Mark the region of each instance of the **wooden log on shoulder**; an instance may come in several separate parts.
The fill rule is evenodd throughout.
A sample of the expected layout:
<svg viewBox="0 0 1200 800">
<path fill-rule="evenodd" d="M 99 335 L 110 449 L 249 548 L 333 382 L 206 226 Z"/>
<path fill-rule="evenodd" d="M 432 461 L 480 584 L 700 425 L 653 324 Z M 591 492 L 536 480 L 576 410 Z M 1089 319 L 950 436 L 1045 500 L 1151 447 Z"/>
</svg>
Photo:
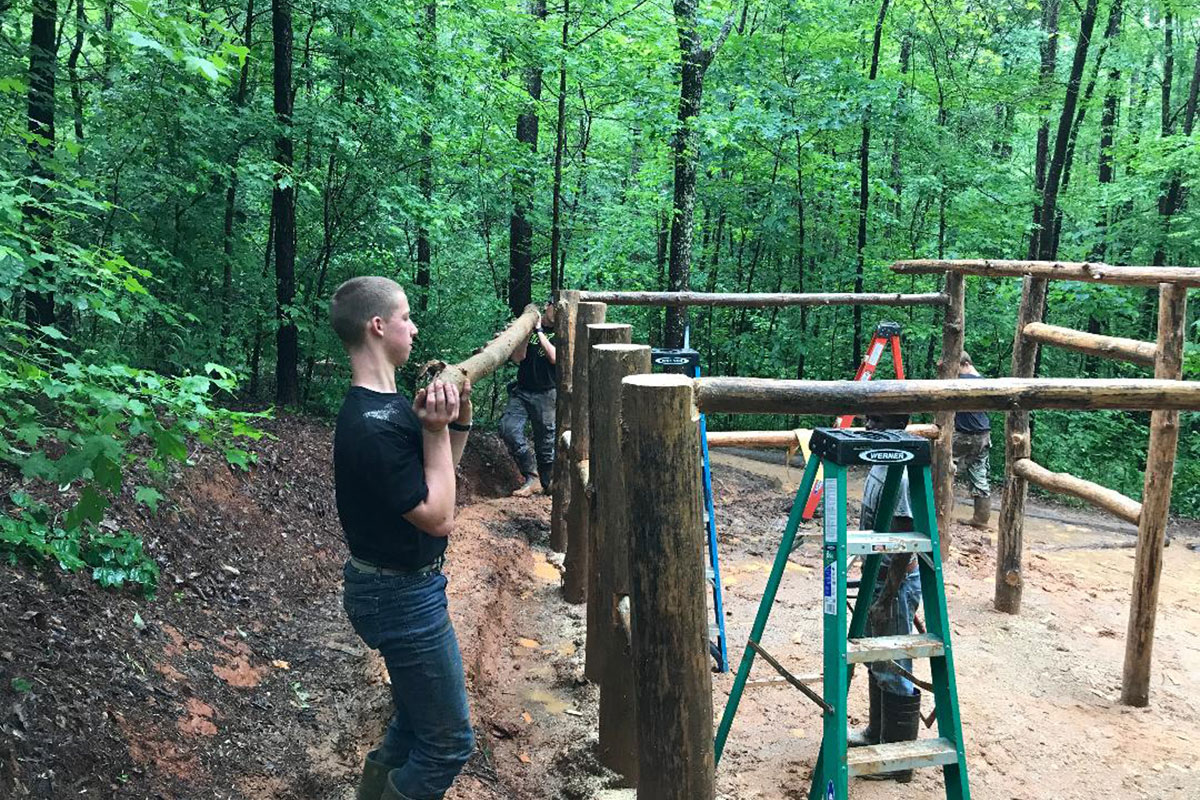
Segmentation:
<svg viewBox="0 0 1200 800">
<path fill-rule="evenodd" d="M 458 364 L 441 366 L 436 372 L 436 377 L 440 380 L 453 383 L 461 388 L 466 379 L 470 379 L 473 383 L 493 373 L 506 362 L 519 345 L 530 337 L 541 314 L 537 306 L 529 304 L 519 317 L 475 354 Z M 432 362 L 432 367 L 440 362 Z"/>
<path fill-rule="evenodd" d="M 1116 285 L 1154 287 L 1161 283 L 1169 283 L 1187 288 L 1200 287 L 1200 268 L 1185 267 L 1119 266 L 1090 262 L 1074 262 L 964 259 L 960 260 L 904 260 L 893 263 L 890 269 L 901 274 L 928 274 L 949 271 L 965 274 L 995 277 L 1020 277 L 1027 276 L 1039 279 L 1070 280 Z"/>
<path fill-rule="evenodd" d="M 595 502 L 596 461 L 591 454 L 596 439 L 594 435 L 595 425 L 590 412 L 595 406 L 596 387 L 593 379 L 593 348 L 599 345 L 622 344 L 627 345 L 631 342 L 632 326 L 627 324 L 604 323 L 588 325 L 587 330 L 589 347 L 580 357 L 588 358 L 588 446 L 589 467 L 588 480 L 584 481 L 585 494 L 581 512 L 586 514 L 586 524 L 572 536 L 570 530 L 568 538 L 568 557 L 564 563 L 564 580 L 575 580 L 572 571 L 581 569 L 578 559 L 573 558 L 572 549 L 583 535 L 582 546 L 586 551 L 581 573 L 586 585 L 585 677 L 595 683 L 599 682 L 602 674 L 604 645 L 597 642 L 601 636 L 601 611 L 597 589 L 598 579 L 598 558 L 594 527 L 603 523 L 603 515 L 610 512 Z M 612 470 L 620 467 L 606 464 L 604 468 Z M 619 379 L 615 391 L 619 393 Z"/>
<path fill-rule="evenodd" d="M 622 396 L 624 473 L 626 486 L 639 488 L 629 492 L 631 607 L 639 750 L 638 800 L 714 800 L 713 700 L 707 640 L 704 559 L 704 529 L 701 502 L 699 427 L 691 380 L 678 374 L 636 375 L 624 379 Z"/>
<path fill-rule="evenodd" d="M 1106 336 L 1038 322 L 1031 322 L 1024 327 L 1024 336 L 1038 342 L 1098 357 L 1127 361 L 1142 365 L 1153 366 L 1155 357 L 1156 347 L 1154 343 L 1120 337 Z"/>
<path fill-rule="evenodd" d="M 1139 523 L 1142 510 L 1142 504 L 1116 491 L 1087 480 L 1065 473 L 1052 472 L 1028 458 L 1020 458 L 1013 464 L 1013 472 L 1029 482 L 1048 490 L 1073 496 L 1109 512 L 1135 525 Z"/>
<path fill-rule="evenodd" d="M 581 292 L 581 300 L 618 305 L 679 307 L 686 306 L 743 307 L 759 308 L 766 307 L 852 305 L 892 306 L 945 305 L 947 297 L 939 293 L 737 293 L 659 292 Z"/>
<path fill-rule="evenodd" d="M 562 437 L 568 436 L 571 429 L 573 338 L 578 302 L 578 291 L 566 291 L 561 293 L 555 307 L 556 357 L 557 390 L 556 395 L 556 429 Z M 550 547 L 557 552 L 565 552 L 567 539 L 566 534 L 566 514 L 569 504 L 570 481 L 569 476 L 570 450 L 569 443 L 564 442 L 564 446 L 556 449 L 556 456 L 552 476 L 552 497 Z"/>
<path fill-rule="evenodd" d="M 1146 706 L 1149 702 L 1151 662 L 1166 524 L 1169 512 L 1179 431 L 1178 411 L 1164 410 L 1152 412 L 1143 494 L 1143 509 L 1139 525 L 1131 604 L 1127 631 L 1121 702 L 1133 706 Z M 1159 315 L 1157 332 L 1158 352 L 1155 369 L 1155 378 L 1177 379 L 1181 376 L 1186 332 L 1186 290 L 1179 285 L 1162 285 L 1160 289 Z"/>
<path fill-rule="evenodd" d="M 934 420 L 941 433 L 933 446 L 932 477 L 941 556 L 943 561 L 948 557 L 951 540 L 950 522 L 953 514 L 954 498 L 953 489 L 954 473 L 953 450 L 955 409 L 946 409 L 935 414 Z M 944 310 L 942 338 L 942 351 L 937 371 L 938 379 L 957 380 L 961 370 L 961 359 L 965 334 L 965 281 L 960 273 L 947 273 L 945 279 L 945 291 L 950 300 Z"/>
<path fill-rule="evenodd" d="M 619 613 L 620 598 L 629 594 L 629 535 L 626 492 L 622 467 L 621 400 L 622 380 L 630 375 L 650 373 L 650 348 L 644 345 L 622 344 L 601 344 L 592 348 L 589 380 L 591 396 L 593 510 L 604 512 L 593 514 L 590 527 L 596 557 L 592 572 L 596 575 L 595 590 L 588 593 L 589 613 L 595 605 L 595 636 L 590 612 L 586 663 L 598 665 L 600 690 L 598 757 L 601 763 L 624 777 L 624 786 L 637 785 L 636 705 L 631 647 Z"/>
<path fill-rule="evenodd" d="M 573 359 L 572 437 L 571 458 L 574 466 L 590 459 L 590 419 L 589 360 L 590 342 L 597 341 L 609 343 L 628 339 L 631 334 L 631 325 L 604 325 L 605 304 L 580 302 L 577 313 Z M 580 479 L 583 474 L 573 466 L 569 476 L 572 480 L 566 527 L 567 542 L 564 561 L 563 594 L 568 603 L 578 604 L 586 602 L 589 585 L 590 557 L 590 539 L 588 532 L 590 505 L 586 481 Z"/>
<path fill-rule="evenodd" d="M 1028 487 L 1025 479 L 1014 473 L 1013 466 L 1019 459 L 1031 457 L 1030 416 L 1027 409 L 1007 415 L 1005 422 L 1005 479 L 998 525 L 996 574 L 994 581 L 994 606 L 997 610 L 1013 614 L 1019 614 L 1023 589 L 1023 530 Z M 1038 342 L 1024 336 L 1023 331 L 1030 323 L 1040 322 L 1049 284 L 1045 278 L 1024 278 L 1013 344 L 1012 371 L 1015 378 L 1032 378 L 1036 373 Z"/>
<path fill-rule="evenodd" d="M 1076 410 L 1115 409 L 1140 410 L 1165 409 L 1200 410 L 1200 382 L 1150 379 L 988 379 L 962 380 L 806 381 L 741 378 L 697 378 L 697 403 L 704 413 L 830 414 L 879 412 L 910 413 L 945 410 L 1016 411 L 1049 408 Z"/>
</svg>

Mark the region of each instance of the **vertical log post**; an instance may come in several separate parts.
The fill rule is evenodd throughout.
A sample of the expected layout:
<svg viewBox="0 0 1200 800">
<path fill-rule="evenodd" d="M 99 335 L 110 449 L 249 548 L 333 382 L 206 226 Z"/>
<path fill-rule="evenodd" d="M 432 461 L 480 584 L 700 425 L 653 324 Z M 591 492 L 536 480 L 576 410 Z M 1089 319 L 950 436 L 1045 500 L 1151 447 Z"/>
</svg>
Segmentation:
<svg viewBox="0 0 1200 800">
<path fill-rule="evenodd" d="M 569 471 L 567 477 L 570 483 L 565 527 L 566 539 L 563 588 L 566 601 L 573 604 L 585 603 L 587 593 L 588 549 L 587 529 L 588 517 L 586 494 L 590 429 L 588 421 L 588 325 L 603 323 L 607 306 L 602 303 L 579 302 L 573 329 L 571 418 L 572 422 Z"/>
<path fill-rule="evenodd" d="M 1156 410 L 1151 413 L 1151 425 L 1135 563 L 1131 605 L 1127 633 L 1121 701 L 1125 705 L 1148 706 L 1151 662 L 1166 524 L 1169 510 L 1179 432 L 1179 411 Z M 1186 289 L 1172 284 L 1161 284 L 1160 289 L 1155 378 L 1179 380 L 1182 376 L 1182 365 L 1186 327 Z"/>
<path fill-rule="evenodd" d="M 933 468 L 933 481 L 935 492 L 935 506 L 943 561 L 947 557 L 950 543 L 950 530 L 954 501 L 954 474 L 953 457 L 954 411 L 944 411 L 935 413 L 934 421 L 940 428 L 940 434 L 934 445 Z M 964 279 L 962 274 L 948 271 L 945 278 L 945 291 L 949 299 L 944 313 L 942 352 L 937 371 L 938 378 L 948 380 L 958 378 L 965 334 L 964 289 Z"/>
<path fill-rule="evenodd" d="M 579 303 L 579 291 L 562 291 L 556 305 L 555 330 L 556 334 L 556 368 L 557 380 L 556 405 L 556 454 L 552 475 L 552 500 L 550 546 L 555 552 L 566 552 L 566 513 L 569 503 L 570 483 L 569 479 L 570 451 L 561 445 L 563 434 L 571 429 L 573 338 L 577 308 Z"/>
<path fill-rule="evenodd" d="M 618 344 L 593 347 L 589 375 L 591 402 L 593 509 L 604 513 L 593 513 L 590 530 L 596 555 L 593 572 L 597 577 L 596 590 L 589 593 L 589 612 L 594 604 L 598 612 L 596 627 L 599 637 L 588 636 L 588 666 L 596 657 L 600 668 L 599 735 L 598 756 L 601 763 L 624 777 L 623 785 L 634 786 L 637 782 L 637 745 L 632 648 L 618 611 L 619 598 L 629 595 L 629 529 L 621 450 L 621 382 L 626 376 L 651 372 L 650 348 L 644 345 Z"/>
<path fill-rule="evenodd" d="M 1023 588 L 1022 560 L 1024 512 L 1027 493 L 1027 480 L 1014 473 L 1013 466 L 1018 459 L 1031 457 L 1030 411 L 1014 411 L 1006 414 L 1005 435 L 1005 481 L 998 527 L 997 566 L 995 581 L 994 606 L 997 610 L 1015 614 L 1019 613 Z M 1047 291 L 1047 279 L 1026 277 L 1023 283 L 1022 296 L 1017 316 L 1012 363 L 1012 377 L 1031 378 L 1035 375 L 1038 343 L 1024 336 L 1024 326 L 1032 322 L 1040 322 Z"/>
<path fill-rule="evenodd" d="M 604 515 L 614 512 L 612 506 L 601 506 L 595 502 L 596 470 L 620 470 L 620 463 L 598 462 L 590 457 L 591 445 L 596 439 L 594 414 L 597 388 L 592 370 L 595 365 L 593 348 L 598 345 L 627 345 L 631 342 L 632 326 L 627 324 L 604 323 L 589 325 L 587 329 L 588 349 L 579 356 L 588 358 L 588 421 L 589 425 L 588 446 L 585 492 L 580 511 L 585 517 L 582 528 L 583 540 L 579 546 L 585 551 L 581 575 L 584 579 L 587 605 L 586 615 L 585 678 L 597 684 L 602 677 L 604 644 L 598 640 L 604 635 L 601 631 L 601 598 L 597 591 L 599 560 L 597 555 L 596 528 L 604 523 Z M 579 569 L 579 560 L 572 557 L 572 550 L 578 538 L 568 530 L 568 573 Z M 610 400 L 613 394 L 610 390 L 606 395 Z"/>
<path fill-rule="evenodd" d="M 692 380 L 678 374 L 635 375 L 624 379 L 622 396 L 624 484 L 638 490 L 628 492 L 632 623 L 639 759 L 638 800 L 714 800 L 713 702 L 708 653 L 700 473 L 694 466 L 700 461 L 698 417 Z"/>
</svg>

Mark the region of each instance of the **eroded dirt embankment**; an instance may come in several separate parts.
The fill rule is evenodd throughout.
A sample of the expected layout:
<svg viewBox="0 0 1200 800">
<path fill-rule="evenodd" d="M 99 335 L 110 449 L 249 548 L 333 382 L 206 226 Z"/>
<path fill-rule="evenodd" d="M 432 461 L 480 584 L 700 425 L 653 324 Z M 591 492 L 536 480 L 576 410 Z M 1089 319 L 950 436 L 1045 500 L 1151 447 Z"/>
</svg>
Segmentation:
<svg viewBox="0 0 1200 800">
<path fill-rule="evenodd" d="M 328 426 L 289 417 L 268 425 L 275 438 L 257 443 L 258 462 L 249 474 L 232 473 L 219 456 L 200 448 L 171 488 L 174 504 L 152 516 L 125 491 L 105 523 L 140 533 L 162 568 L 161 589 L 152 600 L 100 589 L 85 576 L 23 565 L 0 567 L 0 797 L 339 798 L 351 796 L 362 752 L 379 737 L 390 709 L 383 665 L 353 634 L 340 608 L 340 569 L 346 555 L 333 503 Z M 451 798 L 548 797 L 549 763 L 587 727 L 567 712 L 575 708 L 578 615 L 557 602 L 558 572 L 532 542 L 545 541 L 548 498 L 495 501 L 517 483 L 514 471 L 496 439 L 477 434 L 464 462 L 459 526 L 450 553 L 451 606 L 467 667 L 480 748 Z"/>
</svg>

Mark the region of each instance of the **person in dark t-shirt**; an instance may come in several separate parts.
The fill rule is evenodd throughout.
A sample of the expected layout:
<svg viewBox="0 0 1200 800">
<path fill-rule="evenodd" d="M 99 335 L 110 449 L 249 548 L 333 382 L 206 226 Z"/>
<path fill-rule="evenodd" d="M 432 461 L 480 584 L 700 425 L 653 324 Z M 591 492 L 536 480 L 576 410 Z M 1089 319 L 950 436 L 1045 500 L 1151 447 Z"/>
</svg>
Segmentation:
<svg viewBox="0 0 1200 800">
<path fill-rule="evenodd" d="M 465 444 L 472 414 L 469 381 L 460 393 L 454 384 L 435 380 L 411 402 L 396 390 L 395 370 L 407 362 L 417 331 L 401 286 L 383 277 L 358 277 L 338 287 L 331 302 L 331 323 L 348 352 L 353 377 L 337 419 L 333 450 L 336 502 L 351 557 L 344 567 L 344 608 L 358 636 L 382 655 L 389 674 L 395 712 L 381 744 L 367 754 L 357 794 L 357 800 L 435 800 L 442 797 L 474 750 L 461 655 L 447 608 L 446 579 L 441 570 L 448 537 L 454 527 L 455 466 Z"/>
<path fill-rule="evenodd" d="M 535 493 L 539 479 L 543 491 L 549 494 L 555 454 L 556 366 L 556 349 L 554 343 L 554 306 L 548 305 L 538 323 L 531 340 L 522 344 L 513 353 L 510 359 L 519 364 L 516 382 L 509 385 L 509 401 L 499 423 L 499 433 L 522 473 L 523 485 L 513 492 L 513 496 L 528 496 Z M 526 423 L 532 426 L 533 444 L 532 449 L 525 435 Z"/>
<path fill-rule="evenodd" d="M 989 459 L 991 442 L 991 427 L 988 415 L 983 412 L 960 411 L 955 414 L 955 433 L 953 441 L 953 456 L 957 470 L 965 469 L 971 488 L 973 503 L 973 516 L 968 523 L 974 527 L 987 528 L 990 517 Z M 982 377 L 973 365 L 970 355 L 964 351 L 961 356 L 959 379 L 978 379 Z"/>
</svg>

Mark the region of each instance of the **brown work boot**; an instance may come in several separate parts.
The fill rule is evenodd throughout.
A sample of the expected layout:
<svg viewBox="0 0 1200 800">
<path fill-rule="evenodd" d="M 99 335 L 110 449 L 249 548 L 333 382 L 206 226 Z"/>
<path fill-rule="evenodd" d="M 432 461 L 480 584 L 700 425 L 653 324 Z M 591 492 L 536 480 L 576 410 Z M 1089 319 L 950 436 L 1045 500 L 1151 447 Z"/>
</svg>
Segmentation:
<svg viewBox="0 0 1200 800">
<path fill-rule="evenodd" d="M 536 476 L 526 476 L 525 483 L 519 488 L 512 492 L 512 496 L 517 497 L 528 497 L 533 495 L 537 490 L 538 480 Z"/>
<path fill-rule="evenodd" d="M 979 529 L 987 529 L 989 524 L 990 514 L 990 498 L 986 496 L 977 496 L 973 498 L 973 515 L 968 524 Z"/>
</svg>

